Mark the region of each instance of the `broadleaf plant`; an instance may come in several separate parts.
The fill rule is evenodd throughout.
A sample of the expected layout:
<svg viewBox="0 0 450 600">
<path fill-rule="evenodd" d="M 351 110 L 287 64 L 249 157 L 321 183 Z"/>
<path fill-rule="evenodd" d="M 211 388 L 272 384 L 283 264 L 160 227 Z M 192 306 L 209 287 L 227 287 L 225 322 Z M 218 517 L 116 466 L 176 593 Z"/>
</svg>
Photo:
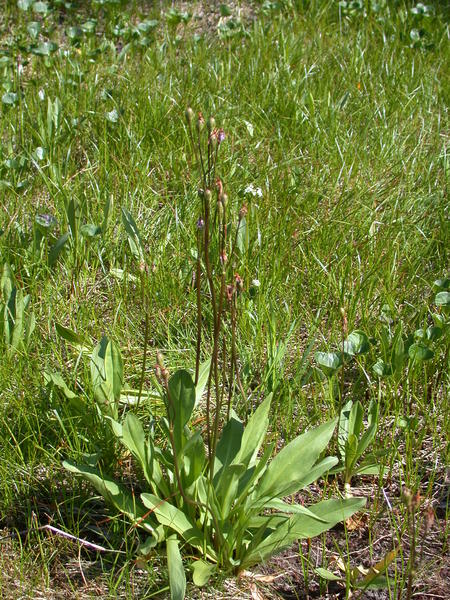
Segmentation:
<svg viewBox="0 0 450 600">
<path fill-rule="evenodd" d="M 246 204 L 240 208 L 237 219 L 233 219 L 232 204 L 215 174 L 219 147 L 226 137 L 222 129 L 217 129 L 213 117 L 206 122 L 200 112 L 194 124 L 194 112 L 189 108 L 186 113 L 193 158 L 200 167 L 199 214 L 195 229 L 195 274 L 197 301 L 196 359 L 194 374 L 182 369 L 171 375 L 161 354 L 157 353 L 156 380 L 164 415 L 154 415 L 147 427 L 130 410 L 121 421 L 118 403 L 123 376 L 120 354 L 113 344 L 104 338 L 92 353 L 91 368 L 95 397 L 114 435 L 133 458 L 144 478 L 140 494 L 134 494 L 98 467 L 65 460 L 66 468 L 85 477 L 106 500 L 151 536 L 144 548 L 164 542 L 166 547 L 171 598 L 178 600 L 184 597 L 185 588 L 180 547 L 196 557 L 193 565 L 194 583 L 203 586 L 216 570 L 238 574 L 290 546 L 295 540 L 317 536 L 364 507 L 365 500 L 358 498 L 328 499 L 306 506 L 285 502 L 284 497 L 298 493 L 330 470 L 339 460 L 334 457 L 321 458 L 335 430 L 336 420 L 325 423 L 298 436 L 276 454 L 274 443 L 263 446 L 267 436 L 272 395 L 268 393 L 244 426 L 231 406 L 236 389 L 248 401 L 240 378 L 236 350 L 237 316 L 245 283 L 239 275 L 249 244 L 243 245 L 241 236 L 244 222 L 247 240 L 250 232 Z M 136 224 L 130 213 L 124 209 L 122 217 L 132 256 L 139 270 L 143 304 L 146 310 L 143 365 L 138 399 L 142 396 L 148 340 L 150 264 Z M 204 303 L 207 299 L 211 305 L 210 339 L 211 355 L 202 358 L 202 340 L 206 333 Z M 205 431 L 197 427 L 196 413 L 203 405 L 205 412 Z M 215 202 L 211 190 L 218 192 Z"/>
</svg>

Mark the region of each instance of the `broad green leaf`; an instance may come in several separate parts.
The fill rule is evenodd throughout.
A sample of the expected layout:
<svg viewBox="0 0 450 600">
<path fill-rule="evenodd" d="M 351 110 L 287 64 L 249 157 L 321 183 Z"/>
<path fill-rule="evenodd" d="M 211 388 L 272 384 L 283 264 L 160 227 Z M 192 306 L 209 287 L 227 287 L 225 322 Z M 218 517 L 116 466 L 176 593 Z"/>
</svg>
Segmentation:
<svg viewBox="0 0 450 600">
<path fill-rule="evenodd" d="M 59 324 L 60 323 L 55 323 L 55 328 L 58 335 L 65 340 L 74 345 L 78 346 L 82 346 L 86 343 L 84 337 L 76 333 L 72 330 Z"/>
<path fill-rule="evenodd" d="M 440 338 L 441 337 L 443 333 L 443 329 L 439 327 L 435 326 L 429 326 L 426 331 L 426 336 L 428 340 L 433 341 Z"/>
<path fill-rule="evenodd" d="M 343 347 L 344 352 L 352 356 L 359 355 L 367 352 L 370 348 L 370 344 L 369 339 L 366 333 L 360 330 L 355 330 L 350 334 L 344 342 Z"/>
<path fill-rule="evenodd" d="M 44 14 L 44 15 L 50 12 L 50 8 L 47 2 L 39 1 L 33 3 L 33 11 L 40 14 Z"/>
<path fill-rule="evenodd" d="M 55 52 L 57 50 L 58 46 L 53 42 L 42 42 L 39 44 L 31 50 L 33 53 L 39 56 L 48 56 Z"/>
<path fill-rule="evenodd" d="M 69 233 L 64 233 L 66 234 L 61 235 L 56 242 L 50 249 L 48 257 L 48 265 L 53 266 L 56 262 L 59 256 L 65 245 L 69 239 L 70 235 Z"/>
<path fill-rule="evenodd" d="M 2 274 L 0 282 L 0 287 L 4 303 L 8 303 L 13 287 L 13 283 L 11 271 L 10 267 L 8 263 L 4 263 Z"/>
<path fill-rule="evenodd" d="M 438 306 L 450 306 L 450 292 L 446 291 L 443 291 L 436 294 L 435 299 L 435 304 Z"/>
<path fill-rule="evenodd" d="M 190 486 L 201 474 L 205 468 L 206 462 L 205 449 L 203 439 L 200 432 L 197 431 L 188 439 L 184 446 L 182 451 L 179 456 L 179 461 L 183 460 L 184 465 L 185 481 L 186 486 Z"/>
<path fill-rule="evenodd" d="M 24 330 L 24 300 L 23 293 L 21 289 L 16 291 L 15 300 L 14 323 L 12 330 L 12 334 L 10 340 L 10 344 L 13 349 L 17 349 L 23 340 Z"/>
<path fill-rule="evenodd" d="M 109 342 L 106 349 L 105 358 L 105 370 L 106 382 L 111 391 L 111 398 L 117 401 L 119 400 L 123 382 L 123 360 L 118 346 L 114 342 L 110 341 Z"/>
<path fill-rule="evenodd" d="M 251 544 L 248 554 L 242 560 L 241 568 L 246 568 L 265 559 L 291 545 L 295 540 L 315 537 L 326 531 L 339 522 L 346 520 L 365 505 L 365 498 L 352 498 L 343 500 L 330 499 L 308 507 L 314 515 L 321 518 L 320 520 L 301 514 L 292 516 L 272 533 L 256 545 Z"/>
<path fill-rule="evenodd" d="M 443 290 L 447 290 L 450 286 L 450 278 L 442 278 L 434 281 L 434 285 L 438 288 L 442 289 Z"/>
<path fill-rule="evenodd" d="M 101 227 L 91 223 L 87 224 L 81 225 L 80 232 L 83 236 L 88 238 L 92 238 L 101 234 L 102 233 L 102 229 Z"/>
<path fill-rule="evenodd" d="M 27 30 L 29 34 L 33 39 L 37 38 L 41 30 L 41 23 L 37 21 L 32 21 L 27 24 Z"/>
<path fill-rule="evenodd" d="M 177 451 L 181 450 L 185 439 L 184 432 L 184 428 L 190 418 L 195 402 L 195 386 L 191 376 L 186 370 L 179 370 L 170 377 L 168 385 L 169 403 L 170 419 L 173 420 L 175 445 Z"/>
<path fill-rule="evenodd" d="M 152 494 L 146 493 L 142 493 L 141 497 L 143 504 L 150 509 L 158 521 L 163 525 L 169 527 L 178 534 L 188 543 L 194 546 L 202 548 L 203 533 L 198 529 L 196 525 L 184 512 L 168 502 Z"/>
<path fill-rule="evenodd" d="M 204 391 L 206 387 L 208 381 L 210 369 L 211 359 L 209 358 L 200 365 L 199 370 L 199 374 L 198 381 L 196 386 L 195 407 L 201 399 Z"/>
<path fill-rule="evenodd" d="M 150 483 L 152 479 L 151 458 L 149 455 L 149 446 L 147 445 L 144 430 L 141 422 L 135 414 L 129 412 L 126 417 L 122 427 L 122 434 L 121 441 L 139 461 L 144 473 L 146 480 Z"/>
<path fill-rule="evenodd" d="M 18 8 L 24 11 L 27 11 L 32 5 L 35 0 L 18 0 L 17 3 Z"/>
<path fill-rule="evenodd" d="M 314 571 L 319 577 L 328 581 L 343 581 L 343 577 L 337 576 L 333 573 L 325 568 L 319 567 L 320 568 L 315 568 Z"/>
<path fill-rule="evenodd" d="M 267 398 L 263 401 L 250 418 L 243 432 L 240 450 L 233 461 L 234 464 L 241 463 L 248 467 L 253 466 L 260 448 L 264 440 L 267 430 L 269 422 L 268 415 L 273 394 L 269 394 Z"/>
<path fill-rule="evenodd" d="M 154 519 L 145 509 L 137 498 L 124 487 L 100 472 L 99 470 L 93 467 L 85 465 L 81 465 L 69 460 L 65 460 L 62 465 L 71 472 L 81 475 L 90 482 L 103 497 L 118 510 L 130 518 L 135 523 L 147 530 L 148 532 L 153 533 L 157 524 Z"/>
<path fill-rule="evenodd" d="M 13 105 L 17 103 L 18 101 L 18 94 L 13 92 L 7 92 L 3 94 L 2 99 L 2 103 L 6 105 Z"/>
<path fill-rule="evenodd" d="M 384 377 L 388 376 L 392 374 L 392 370 L 391 366 L 381 359 L 378 359 L 376 363 L 372 367 L 374 372 L 380 377 Z"/>
<path fill-rule="evenodd" d="M 428 348 L 425 344 L 421 343 L 415 343 L 410 346 L 408 352 L 410 358 L 415 361 L 426 361 L 432 359 L 434 355 L 434 352 Z"/>
<path fill-rule="evenodd" d="M 306 507 L 300 504 L 292 503 L 294 504 L 289 504 L 280 499 L 275 498 L 265 503 L 264 506 L 265 509 L 272 509 L 281 512 L 289 514 L 303 514 L 323 522 L 327 521 L 315 515 Z"/>
<path fill-rule="evenodd" d="M 126 208 L 122 207 L 122 221 L 126 231 L 130 248 L 133 255 L 139 262 L 144 261 L 145 253 L 140 234 L 137 226 L 132 215 Z"/>
<path fill-rule="evenodd" d="M 357 400 L 353 405 L 351 410 L 349 416 L 348 430 L 350 434 L 354 434 L 357 438 L 361 432 L 363 421 L 363 409 L 361 403 Z"/>
<path fill-rule="evenodd" d="M 350 414 L 353 405 L 353 401 L 349 400 L 342 408 L 340 412 L 338 426 L 338 446 L 341 457 L 345 456 L 345 446 L 349 431 L 349 422 Z"/>
<path fill-rule="evenodd" d="M 345 453 L 345 458 L 346 480 L 348 480 L 351 476 L 353 467 L 357 459 L 357 452 L 358 442 L 357 438 L 354 434 L 350 433 L 347 439 Z"/>
<path fill-rule="evenodd" d="M 327 353 L 323 352 L 316 352 L 314 356 L 317 362 L 326 375 L 330 376 L 334 374 L 343 364 L 343 360 L 342 353 L 332 352 Z"/>
<path fill-rule="evenodd" d="M 59 388 L 68 399 L 72 399 L 78 396 L 70 390 L 62 377 L 60 373 L 54 372 L 50 372 L 44 371 L 44 379 L 47 385 L 50 383 Z"/>
<path fill-rule="evenodd" d="M 233 412 L 230 419 L 227 424 L 223 427 L 222 434 L 216 448 L 216 460 L 214 469 L 216 482 L 219 479 L 223 468 L 231 464 L 237 455 L 241 447 L 241 443 L 244 430 L 243 426 L 237 415 Z"/>
<path fill-rule="evenodd" d="M 193 573 L 193 583 L 198 587 L 202 587 L 207 584 L 210 578 L 216 569 L 216 565 L 206 562 L 202 560 L 196 560 L 191 566 Z"/>
<path fill-rule="evenodd" d="M 184 600 L 186 587 L 186 578 L 180 551 L 179 548 L 179 542 L 176 535 L 172 535 L 167 538 L 166 543 L 167 563 L 168 567 L 169 581 L 171 600 Z"/>
<path fill-rule="evenodd" d="M 330 440 L 336 425 L 336 420 L 334 419 L 297 437 L 280 451 L 272 461 L 259 482 L 257 491 L 259 497 L 278 497 L 290 494 L 299 490 L 298 484 L 307 476 L 308 472 L 316 462 Z"/>
<path fill-rule="evenodd" d="M 123 365 L 121 356 L 118 347 L 105 336 L 104 336 L 92 352 L 90 365 L 91 369 L 91 375 L 95 396 L 98 402 L 108 407 L 113 416 L 117 417 L 117 402 L 119 401 L 123 380 Z"/>
</svg>

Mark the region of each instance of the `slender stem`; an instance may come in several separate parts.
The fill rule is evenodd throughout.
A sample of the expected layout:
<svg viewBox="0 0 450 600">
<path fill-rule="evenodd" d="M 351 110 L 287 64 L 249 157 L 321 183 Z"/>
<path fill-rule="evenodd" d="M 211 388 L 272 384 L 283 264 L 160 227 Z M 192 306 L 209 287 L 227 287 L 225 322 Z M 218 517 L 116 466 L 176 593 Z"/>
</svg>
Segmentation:
<svg viewBox="0 0 450 600">
<path fill-rule="evenodd" d="M 202 314 L 201 297 L 201 234 L 199 229 L 197 232 L 197 252 L 196 275 L 197 301 L 197 333 L 196 356 L 195 379 L 195 385 L 198 385 L 200 362 L 201 340 Z"/>
</svg>

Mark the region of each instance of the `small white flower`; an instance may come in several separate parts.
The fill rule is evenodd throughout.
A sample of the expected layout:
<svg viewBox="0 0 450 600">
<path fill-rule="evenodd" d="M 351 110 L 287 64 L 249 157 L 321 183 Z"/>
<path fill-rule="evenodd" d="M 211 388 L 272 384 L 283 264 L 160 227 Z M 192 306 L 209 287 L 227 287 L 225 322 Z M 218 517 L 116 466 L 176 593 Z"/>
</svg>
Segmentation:
<svg viewBox="0 0 450 600">
<path fill-rule="evenodd" d="M 261 188 L 257 187 L 256 189 L 253 185 L 254 184 L 250 184 L 244 189 L 244 193 L 246 194 L 250 194 L 255 197 L 257 196 L 261 198 L 262 196 L 262 192 Z"/>
</svg>

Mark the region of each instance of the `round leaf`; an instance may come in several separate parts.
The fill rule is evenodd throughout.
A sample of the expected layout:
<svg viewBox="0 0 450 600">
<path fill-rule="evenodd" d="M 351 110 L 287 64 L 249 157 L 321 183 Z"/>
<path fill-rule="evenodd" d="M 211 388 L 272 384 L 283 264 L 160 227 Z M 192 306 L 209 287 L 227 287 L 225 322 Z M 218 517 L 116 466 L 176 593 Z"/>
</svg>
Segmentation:
<svg viewBox="0 0 450 600">
<path fill-rule="evenodd" d="M 369 350 L 370 346 L 369 340 L 367 335 L 363 331 L 359 330 L 355 330 L 350 334 L 344 342 L 343 347 L 345 353 L 352 356 L 361 354 L 365 353 Z"/>
<path fill-rule="evenodd" d="M 392 370 L 391 366 L 381 359 L 378 359 L 376 363 L 372 367 L 374 372 L 380 377 L 384 377 L 388 376 L 392 374 Z"/>
<path fill-rule="evenodd" d="M 33 53 L 40 56 L 48 56 L 56 51 L 58 47 L 54 42 L 43 42 L 33 49 L 32 50 Z"/>
<path fill-rule="evenodd" d="M 416 343 L 411 345 L 408 351 L 409 357 L 413 360 L 420 361 L 424 361 L 429 360 L 433 358 L 434 354 L 425 344 L 421 343 Z"/>
<path fill-rule="evenodd" d="M 439 306 L 449 306 L 450 304 L 450 292 L 444 291 L 442 291 L 437 294 L 435 298 L 435 304 Z"/>
<path fill-rule="evenodd" d="M 331 375 L 341 367 L 343 363 L 342 353 L 331 352 L 327 353 L 323 352 L 315 352 L 315 358 L 320 367 L 329 375 Z"/>
<path fill-rule="evenodd" d="M 193 582 L 197 587 L 201 587 L 207 584 L 209 580 L 215 569 L 215 565 L 207 563 L 202 560 L 197 560 L 192 564 L 193 578 Z"/>
<path fill-rule="evenodd" d="M 2 103 L 6 105 L 15 105 L 18 100 L 18 93 L 8 92 L 2 95 Z"/>
</svg>

